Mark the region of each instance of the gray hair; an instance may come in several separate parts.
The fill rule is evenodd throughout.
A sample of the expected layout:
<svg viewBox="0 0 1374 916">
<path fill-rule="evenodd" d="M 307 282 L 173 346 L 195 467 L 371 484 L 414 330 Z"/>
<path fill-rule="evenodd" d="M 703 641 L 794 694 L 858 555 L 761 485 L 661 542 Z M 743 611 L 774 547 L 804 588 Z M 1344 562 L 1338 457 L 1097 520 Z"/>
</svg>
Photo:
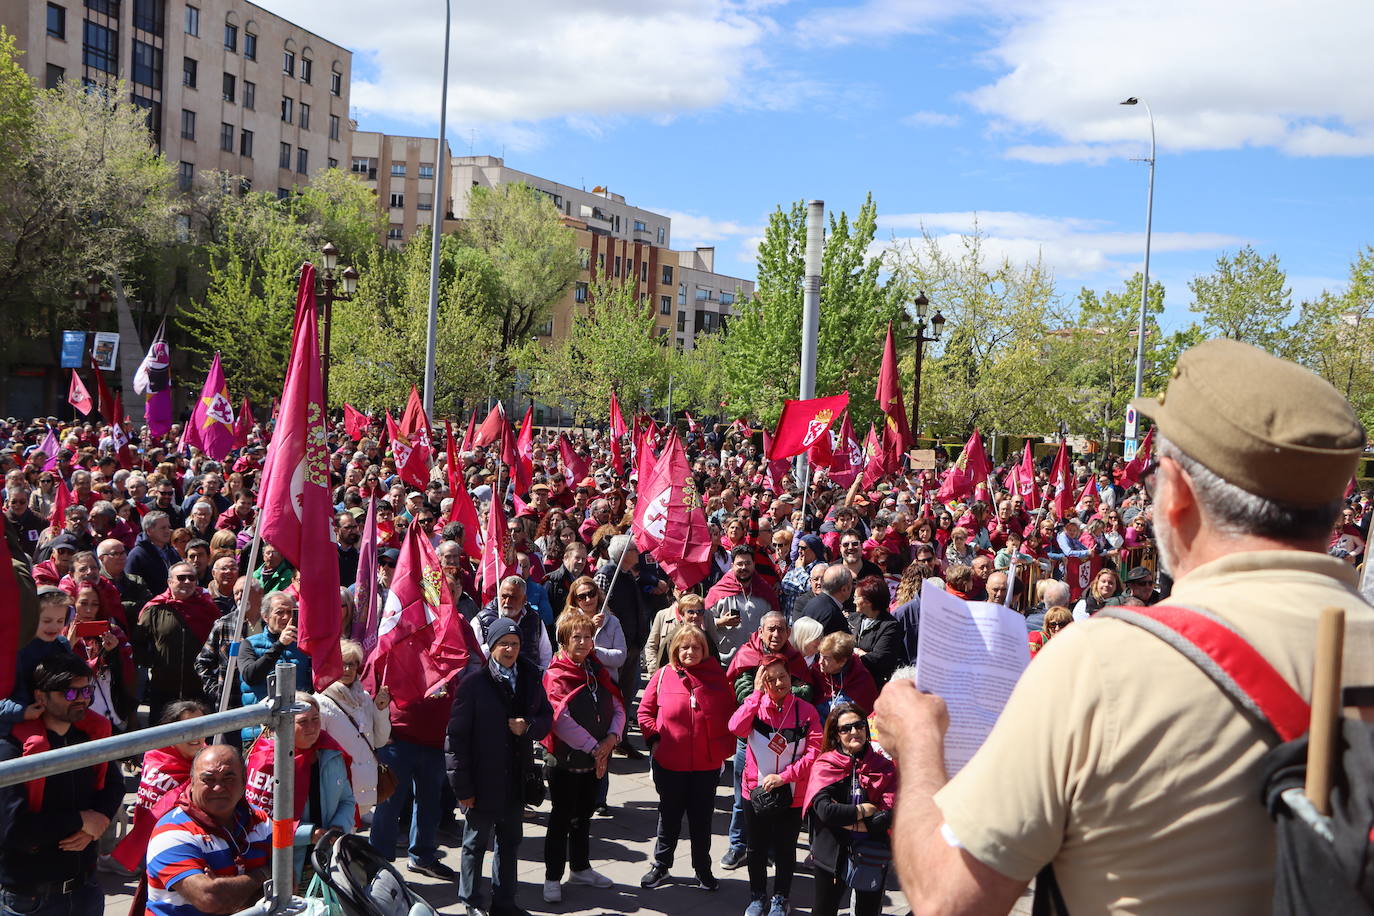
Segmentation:
<svg viewBox="0 0 1374 916">
<path fill-rule="evenodd" d="M 822 579 L 821 588 L 827 594 L 833 596 L 842 592 L 854 582 L 853 574 L 843 564 L 835 564 L 827 568 Z"/>
<path fill-rule="evenodd" d="M 793 623 L 789 639 L 793 647 L 801 654 L 805 654 L 807 645 L 822 636 L 824 628 L 822 624 L 814 618 L 804 616 L 799 618 Z"/>
<path fill-rule="evenodd" d="M 514 586 L 518 586 L 522 592 L 525 592 L 527 587 L 525 581 L 522 577 L 515 575 L 510 575 L 501 580 L 499 587 Z"/>
<path fill-rule="evenodd" d="M 1070 589 L 1067 583 L 1060 580 L 1046 579 L 1037 583 L 1037 592 L 1039 600 L 1047 607 L 1061 605 L 1065 606 L 1069 604 L 1070 598 Z"/>
<path fill-rule="evenodd" d="M 289 593 L 283 590 L 277 590 L 267 594 L 263 601 L 263 606 L 270 612 L 275 609 L 275 605 L 283 600 L 289 602 L 294 612 L 297 606 L 295 598 Z"/>
<path fill-rule="evenodd" d="M 92 516 L 100 515 L 113 517 L 117 514 L 114 506 L 112 502 L 107 500 L 98 500 L 92 504 L 89 513 Z"/>
<path fill-rule="evenodd" d="M 633 539 L 631 535 L 627 534 L 620 534 L 612 537 L 608 546 L 607 554 L 610 561 L 619 564 L 628 550 L 633 548 Z"/>
<path fill-rule="evenodd" d="M 157 510 L 153 510 L 144 515 L 141 524 L 142 529 L 145 534 L 151 531 L 158 521 L 169 520 L 170 524 L 170 516 L 165 512 Z"/>
<path fill-rule="evenodd" d="M 1298 506 L 1272 500 L 1252 493 L 1225 480 L 1161 436 L 1157 444 L 1157 454 L 1170 458 L 1179 464 L 1190 479 L 1200 505 L 1215 531 L 1228 536 L 1257 536 L 1290 543 L 1324 537 L 1331 531 L 1344 505 L 1344 497 L 1316 506 Z"/>
</svg>

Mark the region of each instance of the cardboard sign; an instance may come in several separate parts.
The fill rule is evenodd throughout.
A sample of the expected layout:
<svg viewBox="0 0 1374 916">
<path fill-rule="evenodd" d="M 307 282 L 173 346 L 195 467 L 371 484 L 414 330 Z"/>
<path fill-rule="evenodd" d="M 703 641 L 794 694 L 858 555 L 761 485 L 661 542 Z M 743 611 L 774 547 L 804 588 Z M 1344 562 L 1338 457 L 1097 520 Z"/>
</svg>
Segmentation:
<svg viewBox="0 0 1374 916">
<path fill-rule="evenodd" d="M 914 449 L 909 452 L 910 465 L 912 469 L 917 470 L 936 469 L 935 449 Z"/>
</svg>

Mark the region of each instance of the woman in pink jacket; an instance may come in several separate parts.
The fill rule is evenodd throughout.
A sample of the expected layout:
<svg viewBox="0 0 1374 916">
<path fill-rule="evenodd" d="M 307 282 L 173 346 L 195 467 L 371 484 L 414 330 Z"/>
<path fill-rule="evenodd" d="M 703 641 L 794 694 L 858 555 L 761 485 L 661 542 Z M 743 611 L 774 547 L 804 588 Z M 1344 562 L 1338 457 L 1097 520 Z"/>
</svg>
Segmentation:
<svg viewBox="0 0 1374 916">
<path fill-rule="evenodd" d="M 796 862 L 796 844 L 801 825 L 802 799 L 811 764 L 820 750 L 822 734 L 820 718 L 812 705 L 793 696 L 786 658 L 768 655 L 756 670 L 755 690 L 731 717 L 729 727 L 732 733 L 746 742 L 746 761 L 742 780 L 747 828 L 747 859 L 751 897 L 745 916 L 787 916 L 790 910 L 788 898 Z M 770 902 L 767 892 L 767 870 L 770 853 L 775 863 L 774 891 Z"/>
<path fill-rule="evenodd" d="M 711 870 L 711 819 L 714 809 L 715 791 L 722 762 L 734 752 L 735 741 L 727 726 L 736 701 L 720 663 L 710 653 L 705 632 L 692 624 L 681 624 L 669 644 L 668 663 L 654 672 L 639 703 L 638 718 L 641 732 L 652 751 L 652 775 L 660 798 L 658 830 L 652 865 L 640 882 L 643 888 L 656 887 L 668 878 L 684 813 L 687 817 L 694 871 L 702 888 L 714 891 L 719 885 Z"/>
</svg>

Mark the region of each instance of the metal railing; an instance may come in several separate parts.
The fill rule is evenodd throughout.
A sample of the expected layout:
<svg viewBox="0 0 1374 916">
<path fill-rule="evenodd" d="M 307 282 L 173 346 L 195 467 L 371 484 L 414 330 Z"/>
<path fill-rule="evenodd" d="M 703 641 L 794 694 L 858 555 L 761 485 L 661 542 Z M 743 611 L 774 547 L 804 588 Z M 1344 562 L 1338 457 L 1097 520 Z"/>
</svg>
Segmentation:
<svg viewBox="0 0 1374 916">
<path fill-rule="evenodd" d="M 271 877 L 264 887 L 264 899 L 238 916 L 276 916 L 301 910 L 302 904 L 291 895 L 294 882 L 294 715 L 307 707 L 296 703 L 296 665 L 281 661 L 268 678 L 269 698 L 252 705 L 100 739 L 0 763 L 0 787 L 11 786 L 169 746 L 200 737 L 207 737 L 259 725 L 270 725 L 274 734 Z"/>
</svg>

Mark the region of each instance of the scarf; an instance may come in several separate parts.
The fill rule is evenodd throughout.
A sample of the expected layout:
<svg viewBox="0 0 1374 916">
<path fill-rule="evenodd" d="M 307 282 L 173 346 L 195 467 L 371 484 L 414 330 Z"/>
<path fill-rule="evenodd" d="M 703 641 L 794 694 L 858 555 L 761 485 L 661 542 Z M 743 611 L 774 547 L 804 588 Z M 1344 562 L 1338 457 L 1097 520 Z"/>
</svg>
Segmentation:
<svg viewBox="0 0 1374 916">
<path fill-rule="evenodd" d="M 756 631 L 750 638 L 733 656 L 726 674 L 726 679 L 732 683 L 744 672 L 758 667 L 765 658 L 771 655 L 778 655 L 786 658 L 788 671 L 793 680 L 805 684 L 812 684 L 811 673 L 804 658 L 789 642 L 785 642 L 782 649 L 777 652 L 768 652 L 762 646 L 760 636 Z"/>
<path fill-rule="evenodd" d="M 754 578 L 750 581 L 748 591 L 744 588 L 735 576 L 732 568 L 708 592 L 705 603 L 709 609 L 723 598 L 736 595 L 759 598 L 768 604 L 771 609 L 778 610 L 779 606 L 776 594 L 772 587 L 756 573 Z"/>
<path fill-rule="evenodd" d="M 219 608 L 205 592 L 199 589 L 188 598 L 180 599 L 174 597 L 170 588 L 149 601 L 147 606 L 160 605 L 168 607 L 197 640 L 202 643 L 207 642 L 214 623 L 221 615 Z"/>
<path fill-rule="evenodd" d="M 51 747 L 44 718 L 39 718 L 15 723 L 11 730 L 11 735 L 20 741 L 22 757 L 49 751 Z M 88 740 L 96 740 L 108 737 L 113 733 L 110 721 L 97 713 L 88 710 L 83 718 L 71 724 L 74 729 L 86 735 Z M 43 806 L 46 777 L 25 782 L 29 812 L 39 813 Z M 104 788 L 109 763 L 99 763 L 92 766 L 95 772 L 95 786 L 98 791 Z"/>
<path fill-rule="evenodd" d="M 549 701 L 553 708 L 553 720 L 557 720 L 580 692 L 589 688 L 589 677 L 594 677 L 598 690 L 608 691 L 613 698 L 623 704 L 621 692 L 605 668 L 590 653 L 583 664 L 575 663 L 564 651 L 559 651 L 544 674 L 544 685 Z M 552 729 L 540 742 L 551 754 L 555 751 L 556 736 Z"/>
<path fill-rule="evenodd" d="M 129 870 L 137 870 L 143 863 L 151 833 L 158 820 L 177 804 L 183 788 L 189 784 L 191 763 L 173 748 L 151 750 L 145 754 L 134 814 L 133 827 L 114 849 L 112 856 Z"/>
<path fill-rule="evenodd" d="M 270 814 L 273 802 L 272 777 L 274 770 L 274 739 L 264 731 L 250 748 L 247 764 L 249 779 L 245 794 L 250 803 Z M 293 755 L 295 784 L 293 794 L 294 810 L 293 815 L 298 822 L 302 819 L 310 794 L 312 770 L 320 750 L 336 750 L 343 756 L 346 771 L 351 772 L 351 758 L 337 742 L 322 730 L 315 744 L 309 749 L 296 748 Z"/>
<path fill-rule="evenodd" d="M 860 755 L 853 757 L 835 748 L 818 756 L 812 765 L 804 796 L 803 811 L 808 811 L 816 795 L 822 790 L 855 774 L 868 800 L 882 809 L 889 810 L 894 806 L 897 783 L 897 772 L 893 763 L 874 749 L 870 743 L 865 745 Z"/>
</svg>

